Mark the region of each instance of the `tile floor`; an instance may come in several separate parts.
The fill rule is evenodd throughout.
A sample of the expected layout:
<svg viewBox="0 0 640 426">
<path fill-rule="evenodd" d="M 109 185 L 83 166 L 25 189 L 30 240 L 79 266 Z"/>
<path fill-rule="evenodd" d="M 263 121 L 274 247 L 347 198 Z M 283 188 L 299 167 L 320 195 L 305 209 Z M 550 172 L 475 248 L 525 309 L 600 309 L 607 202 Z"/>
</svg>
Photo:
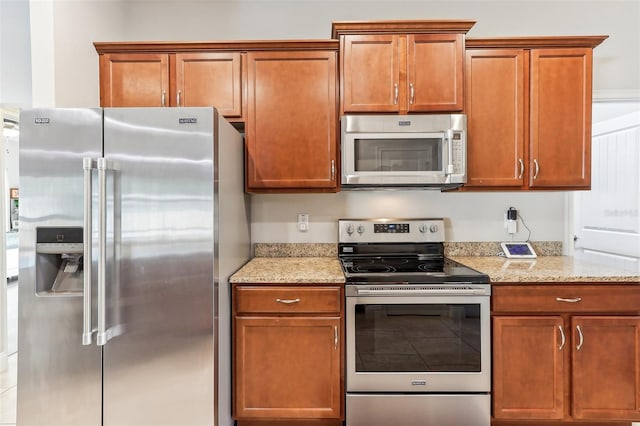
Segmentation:
<svg viewBox="0 0 640 426">
<path fill-rule="evenodd" d="M 0 372 L 0 425 L 4 426 L 16 424 L 16 404 L 17 398 L 16 394 L 17 378 L 17 322 L 18 300 L 18 285 L 17 281 L 9 281 L 7 291 L 8 325 L 8 349 L 9 354 L 8 363 L 8 370 Z"/>
</svg>

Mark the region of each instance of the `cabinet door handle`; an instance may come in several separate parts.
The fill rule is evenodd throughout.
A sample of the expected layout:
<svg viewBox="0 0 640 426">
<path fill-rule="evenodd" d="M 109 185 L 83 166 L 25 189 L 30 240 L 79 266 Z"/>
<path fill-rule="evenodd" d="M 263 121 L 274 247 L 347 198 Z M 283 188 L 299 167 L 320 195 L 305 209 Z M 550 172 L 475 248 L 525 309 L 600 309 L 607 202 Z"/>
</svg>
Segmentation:
<svg viewBox="0 0 640 426">
<path fill-rule="evenodd" d="M 298 303 L 302 300 L 298 298 L 294 299 L 284 299 L 276 298 L 276 302 L 284 304 L 291 304 Z"/>
<path fill-rule="evenodd" d="M 573 303 L 577 303 L 581 301 L 582 300 L 581 297 L 570 298 L 566 298 L 556 297 L 556 301 L 560 302 Z"/>
<path fill-rule="evenodd" d="M 398 83 L 394 83 L 394 105 L 397 105 L 398 101 L 399 92 Z"/>
<path fill-rule="evenodd" d="M 536 158 L 533 160 L 535 168 L 535 172 L 533 178 L 533 179 L 537 179 L 540 169 L 539 165 Z"/>
<path fill-rule="evenodd" d="M 415 92 L 413 83 L 410 83 L 410 103 L 412 106 L 414 102 L 414 98 Z"/>
<path fill-rule="evenodd" d="M 161 106 L 163 107 L 167 106 L 165 104 L 166 95 L 166 91 L 164 91 L 162 92 L 161 101 Z"/>
<path fill-rule="evenodd" d="M 576 350 L 578 350 L 579 351 L 583 345 L 584 341 L 584 338 L 580 325 L 577 325 L 576 328 L 578 332 L 579 342 L 577 346 L 576 345 Z"/>
<path fill-rule="evenodd" d="M 561 351 L 565 345 L 566 341 L 565 332 L 564 334 L 563 327 L 560 325 L 558 325 L 558 328 L 560 332 L 561 338 L 561 343 L 559 347 L 559 351 Z"/>
<path fill-rule="evenodd" d="M 334 181 L 335 179 L 335 160 L 331 160 L 331 180 Z"/>
<path fill-rule="evenodd" d="M 181 93 L 180 89 L 177 93 L 177 106 L 180 107 L 181 105 Z"/>
<path fill-rule="evenodd" d="M 524 174 L 524 163 L 522 159 L 520 158 L 517 160 L 519 161 L 520 171 L 518 177 L 518 179 L 522 179 Z"/>
<path fill-rule="evenodd" d="M 338 338 L 338 327 L 336 326 L 334 326 L 334 350 L 337 350 L 338 348 L 338 343 L 339 339 Z"/>
</svg>

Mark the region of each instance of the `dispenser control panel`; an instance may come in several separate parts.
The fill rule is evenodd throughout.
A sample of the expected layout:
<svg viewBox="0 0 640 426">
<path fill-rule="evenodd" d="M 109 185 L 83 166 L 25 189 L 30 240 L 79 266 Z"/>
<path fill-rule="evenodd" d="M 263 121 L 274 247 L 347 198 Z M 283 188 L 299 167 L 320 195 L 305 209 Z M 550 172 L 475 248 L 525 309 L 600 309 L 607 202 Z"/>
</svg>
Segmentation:
<svg viewBox="0 0 640 426">
<path fill-rule="evenodd" d="M 79 253 L 83 253 L 83 227 L 38 227 L 36 230 L 36 252 L 46 254 L 60 254 L 65 253 L 70 254 Z"/>
</svg>

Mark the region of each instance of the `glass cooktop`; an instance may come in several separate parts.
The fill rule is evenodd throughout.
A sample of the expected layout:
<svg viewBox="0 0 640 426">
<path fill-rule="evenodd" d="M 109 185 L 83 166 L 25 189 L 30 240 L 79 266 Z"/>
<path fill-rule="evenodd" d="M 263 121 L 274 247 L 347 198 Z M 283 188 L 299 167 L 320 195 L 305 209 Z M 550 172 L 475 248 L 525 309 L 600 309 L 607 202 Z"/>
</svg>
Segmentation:
<svg viewBox="0 0 640 426">
<path fill-rule="evenodd" d="M 364 257 L 360 256 L 344 256 L 339 258 L 348 283 L 363 282 L 363 283 L 386 282 L 428 283 L 455 282 L 488 283 L 489 279 L 487 275 L 479 272 L 460 263 L 447 258 L 423 259 L 417 256 L 401 256 L 397 257 L 389 256 Z"/>
</svg>

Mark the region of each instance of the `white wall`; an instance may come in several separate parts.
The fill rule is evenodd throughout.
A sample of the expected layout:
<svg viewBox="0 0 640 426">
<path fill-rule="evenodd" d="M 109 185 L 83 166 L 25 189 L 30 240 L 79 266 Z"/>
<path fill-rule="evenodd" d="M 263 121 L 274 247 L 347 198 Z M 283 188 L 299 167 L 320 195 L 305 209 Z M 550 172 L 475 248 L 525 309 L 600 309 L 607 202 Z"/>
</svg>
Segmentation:
<svg viewBox="0 0 640 426">
<path fill-rule="evenodd" d="M 30 0 L 31 4 L 30 18 L 32 42 L 31 49 L 33 68 L 32 76 L 33 92 L 33 107 L 94 107 L 99 105 L 99 73 L 98 58 L 92 43 L 98 40 L 113 40 L 122 39 L 124 31 L 124 2 L 116 0 L 100 1 L 65 0 Z"/>
<path fill-rule="evenodd" d="M 31 101 L 31 81 L 30 76 L 31 70 L 30 53 L 30 30 L 28 25 L 29 9 L 29 0 L 0 0 L 0 104 L 9 105 L 29 105 Z"/>
<path fill-rule="evenodd" d="M 56 0 L 53 4 L 53 29 L 55 73 L 54 86 L 56 106 L 95 106 L 99 104 L 98 61 L 92 42 L 99 41 L 139 40 L 201 40 L 330 38 L 331 21 L 382 19 L 468 19 L 478 21 L 467 36 L 476 37 L 532 35 L 610 35 L 594 52 L 594 88 L 601 96 L 640 96 L 640 0 L 564 1 L 517 0 L 513 1 L 450 1 L 300 0 L 277 1 L 265 0 L 186 1 L 172 2 L 159 0 L 89 1 Z M 532 230 L 533 240 L 563 240 L 569 234 L 565 193 L 540 193 L 446 194 L 418 191 L 391 193 L 377 192 L 306 195 L 252 195 L 253 242 L 300 241 L 335 241 L 335 220 L 340 217 L 369 216 L 442 216 L 452 219 L 448 239 L 478 241 L 507 239 L 502 229 L 502 211 L 512 205 L 519 209 Z M 302 212 L 311 214 L 311 231 L 305 235 L 295 231 L 296 214 Z"/>
<path fill-rule="evenodd" d="M 337 220 L 341 218 L 366 218 L 375 217 L 398 218 L 418 218 L 443 217 L 447 219 L 445 233 L 447 241 L 492 241 L 509 239 L 504 230 L 504 212 L 511 206 L 516 207 L 532 233 L 531 240 L 559 241 L 563 239 L 565 194 L 561 192 L 552 192 L 543 194 L 519 192 L 499 193 L 441 193 L 436 191 L 412 190 L 406 191 L 358 191 L 324 194 L 252 195 L 252 240 L 259 242 L 318 242 L 335 243 L 337 239 Z M 310 229 L 307 233 L 298 231 L 296 225 L 298 213 L 309 213 Z M 527 238 L 528 232 L 519 224 L 516 240 Z"/>
<path fill-rule="evenodd" d="M 609 39 L 596 49 L 594 56 L 594 87 L 597 91 L 608 90 L 636 90 L 640 95 L 640 0 L 566 0 L 562 1 L 526 0 L 497 1 L 429 0 L 400 1 L 352 0 L 286 0 L 282 1 L 262 0 L 193 1 L 167 2 L 151 0 L 132 0 L 127 5 L 126 39 L 131 40 L 201 40 L 323 38 L 331 37 L 331 21 L 381 19 L 467 19 L 477 21 L 467 36 L 475 37 L 541 35 L 610 35 Z"/>
</svg>

